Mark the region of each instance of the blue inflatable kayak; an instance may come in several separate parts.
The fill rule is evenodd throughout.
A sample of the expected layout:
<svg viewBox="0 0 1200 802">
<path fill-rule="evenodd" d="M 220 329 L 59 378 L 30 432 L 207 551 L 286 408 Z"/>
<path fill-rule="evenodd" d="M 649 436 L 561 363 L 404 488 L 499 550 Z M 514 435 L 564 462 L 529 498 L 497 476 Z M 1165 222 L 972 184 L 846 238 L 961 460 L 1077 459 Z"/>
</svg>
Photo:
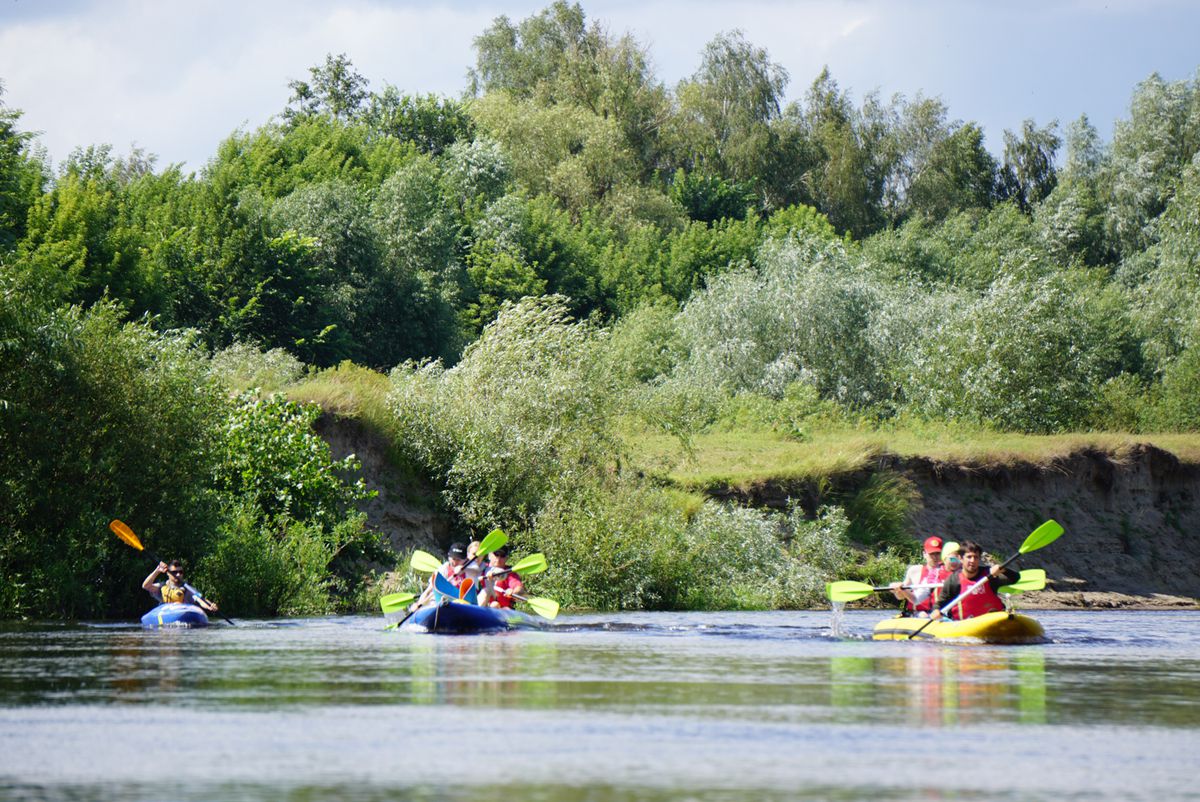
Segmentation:
<svg viewBox="0 0 1200 802">
<path fill-rule="evenodd" d="M 399 628 L 406 630 L 433 633 L 470 634 L 501 631 L 515 629 L 529 629 L 542 628 L 539 620 L 517 610 L 479 606 L 455 601 L 448 601 L 425 607 L 412 614 Z"/>
<path fill-rule="evenodd" d="M 205 612 L 198 606 L 175 602 L 161 604 L 144 615 L 141 619 L 142 626 L 149 629 L 166 628 L 193 628 L 208 626 L 209 620 Z"/>
</svg>

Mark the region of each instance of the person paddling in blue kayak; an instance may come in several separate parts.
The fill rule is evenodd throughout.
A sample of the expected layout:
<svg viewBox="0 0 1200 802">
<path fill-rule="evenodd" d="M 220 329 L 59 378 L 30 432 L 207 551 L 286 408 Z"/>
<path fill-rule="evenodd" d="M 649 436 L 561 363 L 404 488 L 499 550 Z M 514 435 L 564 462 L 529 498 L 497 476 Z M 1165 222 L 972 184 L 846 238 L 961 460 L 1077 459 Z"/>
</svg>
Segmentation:
<svg viewBox="0 0 1200 802">
<path fill-rule="evenodd" d="M 479 598 L 479 604 L 494 607 L 513 608 L 513 595 L 523 593 L 524 585 L 519 575 L 510 569 L 508 562 L 508 547 L 502 547 L 495 550 L 488 556 L 489 566 L 484 576 L 485 586 Z"/>
<path fill-rule="evenodd" d="M 216 604 L 204 598 L 194 595 L 192 591 L 185 583 L 183 566 L 179 560 L 172 560 L 169 564 L 162 561 L 144 581 L 142 587 L 161 603 L 180 603 L 196 605 L 209 612 L 215 612 L 219 609 Z M 160 583 L 154 582 L 161 575 L 167 575 L 167 581 Z"/>
<path fill-rule="evenodd" d="M 947 602 L 959 598 L 964 590 L 971 589 L 950 611 L 951 617 L 956 620 L 971 618 L 991 612 L 999 612 L 1005 609 L 1004 603 L 997 592 L 997 588 L 1018 582 L 1020 577 L 1017 571 L 998 565 L 982 565 L 982 546 L 972 541 L 966 541 L 961 546 L 962 567 L 943 582 L 939 597 Z M 941 609 L 935 609 L 931 617 L 935 619 L 941 618 Z"/>
<path fill-rule="evenodd" d="M 454 542 L 447 551 L 447 558 L 438 569 L 437 573 L 444 577 L 456 588 L 460 587 L 467 575 L 465 568 L 468 560 L 467 547 L 460 542 Z M 410 606 L 409 610 L 414 610 L 431 602 L 435 595 L 435 577 L 431 575 L 426 588 L 419 599 Z"/>
</svg>

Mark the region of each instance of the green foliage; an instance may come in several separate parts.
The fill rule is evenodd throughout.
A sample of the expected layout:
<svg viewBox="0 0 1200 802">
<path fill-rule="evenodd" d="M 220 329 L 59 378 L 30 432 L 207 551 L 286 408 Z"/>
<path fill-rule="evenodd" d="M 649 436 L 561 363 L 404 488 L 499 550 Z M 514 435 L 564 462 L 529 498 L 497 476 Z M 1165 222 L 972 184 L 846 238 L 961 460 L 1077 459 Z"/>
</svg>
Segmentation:
<svg viewBox="0 0 1200 802">
<path fill-rule="evenodd" d="M 824 395 L 855 407 L 872 403 L 886 395 L 880 353 L 871 342 L 872 327 L 884 299 L 880 287 L 855 264 L 840 243 L 810 238 L 767 242 L 758 256 L 759 272 L 740 271 L 729 273 L 712 282 L 707 291 L 694 297 L 680 313 L 679 328 L 690 357 L 682 368 L 694 383 L 716 386 L 730 393 L 751 391 L 779 397 L 793 381 L 811 382 Z"/>
<path fill-rule="evenodd" d="M 605 336 L 589 324 L 570 321 L 563 298 L 551 296 L 508 304 L 452 369 L 446 370 L 440 364 L 402 365 L 393 372 L 389 403 L 396 416 L 400 446 L 414 464 L 420 465 L 445 485 L 444 500 L 471 527 L 526 526 L 555 488 L 567 487 L 602 470 L 617 448 L 609 423 L 616 398 L 612 377 L 601 371 L 598 354 Z"/>
<path fill-rule="evenodd" d="M 744 219 L 753 204 L 753 195 L 744 187 L 727 181 L 717 176 L 688 173 L 681 169 L 676 171 L 669 193 L 670 198 L 685 210 L 690 219 L 709 224 L 724 219 Z"/>
<path fill-rule="evenodd" d="M 902 547 L 911 544 L 912 515 L 920 505 L 920 493 L 911 480 L 901 474 L 884 471 L 871 472 L 865 484 L 856 490 L 845 500 L 844 509 L 851 522 L 846 535 L 855 543 L 874 548 L 885 546 Z"/>
<path fill-rule="evenodd" d="M 846 539 L 847 520 L 839 509 L 827 509 L 814 521 L 805 520 L 798 507 L 783 515 L 707 502 L 690 515 L 679 507 L 676 499 L 660 490 L 619 487 L 585 487 L 568 496 L 557 496 L 538 519 L 531 537 L 556 569 L 541 579 L 537 588 L 572 606 L 594 609 L 758 609 L 817 605 L 825 582 L 848 568 L 853 554 Z"/>
<path fill-rule="evenodd" d="M 222 387 L 238 393 L 254 389 L 263 392 L 271 393 L 283 390 L 300 379 L 304 372 L 304 365 L 287 351 L 276 349 L 264 352 L 246 343 L 236 343 L 213 354 L 210 364 L 210 375 L 218 381 Z"/>
<path fill-rule="evenodd" d="M 897 382 L 914 410 L 937 416 L 992 423 L 1016 431 L 1045 432 L 1069 430 L 1088 421 L 1103 380 L 1116 373 L 1120 360 L 1123 331 L 1119 301 L 1099 290 L 1088 279 L 1065 274 L 1028 282 L 1006 277 L 995 282 L 983 296 L 948 309 L 936 337 L 916 338 L 895 368 Z"/>
<path fill-rule="evenodd" d="M 1015 201 L 1023 211 L 1030 211 L 1032 207 L 1050 195 L 1057 183 L 1057 173 L 1055 167 L 1055 158 L 1062 141 L 1056 133 L 1057 124 L 1053 123 L 1041 129 L 1037 128 L 1032 120 L 1027 120 L 1023 123 L 1020 137 L 1009 131 L 1005 131 L 1004 165 L 1001 173 L 1002 195 Z"/>
<path fill-rule="evenodd" d="M 33 135 L 18 130 L 17 125 L 22 113 L 3 104 L 4 85 L 0 80 L 0 257 L 14 246 L 25 234 L 27 212 L 41 194 L 46 178 L 42 165 L 30 155 L 28 148 Z"/>
<path fill-rule="evenodd" d="M 292 402 L 279 395 L 260 398 L 254 393 L 244 393 L 237 400 L 227 421 L 215 486 L 224 494 L 241 499 L 269 519 L 285 518 L 330 528 L 343 519 L 356 502 L 370 496 L 361 479 L 349 483 L 346 478 L 361 467 L 352 454 L 339 461 L 332 460 L 329 445 L 311 430 L 321 412 L 319 407 Z"/>
<path fill-rule="evenodd" d="M 224 522 L 215 535 L 215 545 L 198 567 L 196 582 L 215 589 L 211 594 L 220 600 L 223 609 L 240 616 L 286 616 L 327 614 L 340 609 L 334 594 L 338 582 L 329 570 L 339 551 L 349 545 L 367 540 L 361 516 L 353 516 L 328 529 L 317 523 L 303 523 L 286 517 L 270 518 L 251 505 L 239 505 L 225 514 Z"/>
<path fill-rule="evenodd" d="M 20 290 L 0 271 L 0 440 L 0 512 L 7 535 L 0 550 L 0 571 L 12 585 L 3 615 L 94 616 L 130 608 L 131 593 L 147 569 L 107 532 L 108 521 L 119 516 L 140 531 L 150 532 L 158 549 L 188 559 L 202 552 L 205 535 L 215 519 L 214 498 L 204 479 L 213 463 L 223 406 L 219 395 L 205 374 L 205 361 L 187 337 L 158 334 L 141 324 L 122 324 L 120 310 L 107 302 L 85 310 L 75 307 L 48 308 Z"/>
<path fill-rule="evenodd" d="M 435 155 L 442 153 L 450 145 L 473 138 L 474 124 L 463 104 L 453 99 L 439 97 L 432 94 L 417 96 L 402 94 L 393 86 L 387 85 L 382 94 L 371 94 L 368 107 L 361 117 L 368 128 L 379 135 L 414 144 L 423 152 Z"/>
<path fill-rule="evenodd" d="M 326 114 L 336 119 L 352 119 L 359 115 L 367 99 L 367 80 L 355 71 L 352 64 L 345 54 L 334 56 L 329 54 L 322 65 L 309 68 L 311 82 L 295 80 L 288 83 L 293 92 L 284 115 L 285 119 L 295 121 L 320 114 Z"/>
</svg>

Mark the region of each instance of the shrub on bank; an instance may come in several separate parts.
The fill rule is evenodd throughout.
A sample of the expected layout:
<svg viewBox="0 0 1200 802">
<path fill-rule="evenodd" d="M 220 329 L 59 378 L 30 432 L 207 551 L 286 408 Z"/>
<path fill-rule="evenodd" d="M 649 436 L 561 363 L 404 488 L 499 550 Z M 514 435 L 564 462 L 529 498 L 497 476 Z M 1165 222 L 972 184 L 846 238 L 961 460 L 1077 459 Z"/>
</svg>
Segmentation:
<svg viewBox="0 0 1200 802">
<path fill-rule="evenodd" d="M 530 547 L 545 551 L 552 570 L 538 580 L 537 591 L 553 595 L 566 605 L 590 609 L 773 609 L 806 607 L 823 604 L 824 582 L 853 573 L 856 553 L 848 544 L 848 520 L 839 508 L 824 509 L 816 520 L 807 520 L 798 506 L 783 514 L 705 501 L 689 516 L 669 491 L 629 486 L 625 487 L 594 487 L 550 502 L 530 534 Z"/>
</svg>

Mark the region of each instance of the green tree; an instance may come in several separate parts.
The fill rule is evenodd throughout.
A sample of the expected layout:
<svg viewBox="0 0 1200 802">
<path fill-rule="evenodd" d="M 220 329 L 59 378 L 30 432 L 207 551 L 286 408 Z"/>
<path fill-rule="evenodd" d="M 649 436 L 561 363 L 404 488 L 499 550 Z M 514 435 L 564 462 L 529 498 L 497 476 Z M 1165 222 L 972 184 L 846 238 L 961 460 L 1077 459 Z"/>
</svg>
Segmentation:
<svg viewBox="0 0 1200 802">
<path fill-rule="evenodd" d="M 20 288 L 10 275 L 0 268 L 0 462 L 0 521 L 6 534 L 0 547 L 0 616 L 97 617 L 117 613 L 130 614 L 142 604 L 134 591 L 148 567 L 107 532 L 107 523 L 116 516 L 128 521 L 161 552 L 192 560 L 203 553 L 218 510 L 208 482 L 224 403 L 219 389 L 208 380 L 205 362 L 192 337 L 154 332 L 144 324 L 125 324 L 120 308 L 107 301 L 89 307 L 52 305 Z"/>
<path fill-rule="evenodd" d="M 34 135 L 18 130 L 17 124 L 23 114 L 18 110 L 9 108 L 3 103 L 4 85 L 0 80 L 0 255 L 14 247 L 16 243 L 24 237 L 28 211 L 42 191 L 46 180 L 43 167 L 28 151 Z"/>
<path fill-rule="evenodd" d="M 826 68 L 815 80 L 806 94 L 802 117 L 810 139 L 817 152 L 816 161 L 809 178 L 815 205 L 825 214 L 839 231 L 848 232 L 856 238 L 861 238 L 878 229 L 883 221 L 882 200 L 886 174 L 880 171 L 872 153 L 868 150 L 857 126 L 855 111 L 848 96 L 841 91 Z"/>
<path fill-rule="evenodd" d="M 1163 212 L 1173 193 L 1176 179 L 1200 148 L 1200 95 L 1196 79 L 1189 81 L 1166 82 L 1156 73 L 1137 86 L 1132 96 L 1129 120 L 1117 120 L 1103 179 L 1102 201 L 1107 211 L 1106 234 L 1118 256 L 1128 257 L 1150 245 L 1151 221 Z"/>
<path fill-rule="evenodd" d="M 1057 121 L 1039 129 L 1032 120 L 1025 120 L 1019 137 L 1011 131 L 1005 130 L 1004 162 L 1001 173 L 1001 190 L 1003 197 L 1014 200 L 1022 210 L 1028 213 L 1051 193 L 1057 184 L 1057 172 L 1055 166 L 1055 158 L 1062 141 L 1056 132 Z"/>
<path fill-rule="evenodd" d="M 502 15 L 475 41 L 476 67 L 469 72 L 471 95 L 501 93 L 539 107 L 560 105 L 576 107 L 613 124 L 620 137 L 621 147 L 632 155 L 640 178 L 648 178 L 661 165 L 663 149 L 659 131 L 670 112 L 667 92 L 653 76 L 645 50 L 629 35 L 615 38 L 596 22 L 589 25 L 581 5 L 559 1 L 516 25 Z"/>
<path fill-rule="evenodd" d="M 328 53 L 323 64 L 309 68 L 310 81 L 293 80 L 288 83 L 293 93 L 284 112 L 284 118 L 290 122 L 296 122 L 315 115 L 326 114 L 338 120 L 349 121 L 361 115 L 368 96 L 368 81 L 356 71 L 345 54 L 333 55 Z"/>
<path fill-rule="evenodd" d="M 687 131 L 681 144 L 689 153 L 684 163 L 703 173 L 756 184 L 764 178 L 769 153 L 775 145 L 776 133 L 771 124 L 781 116 L 781 103 L 788 81 L 788 74 L 783 67 L 771 61 L 768 52 L 749 43 L 742 32 L 737 30 L 717 36 L 705 46 L 700 67 L 691 78 L 680 83 L 676 90 L 681 121 L 676 123 Z"/>
</svg>

